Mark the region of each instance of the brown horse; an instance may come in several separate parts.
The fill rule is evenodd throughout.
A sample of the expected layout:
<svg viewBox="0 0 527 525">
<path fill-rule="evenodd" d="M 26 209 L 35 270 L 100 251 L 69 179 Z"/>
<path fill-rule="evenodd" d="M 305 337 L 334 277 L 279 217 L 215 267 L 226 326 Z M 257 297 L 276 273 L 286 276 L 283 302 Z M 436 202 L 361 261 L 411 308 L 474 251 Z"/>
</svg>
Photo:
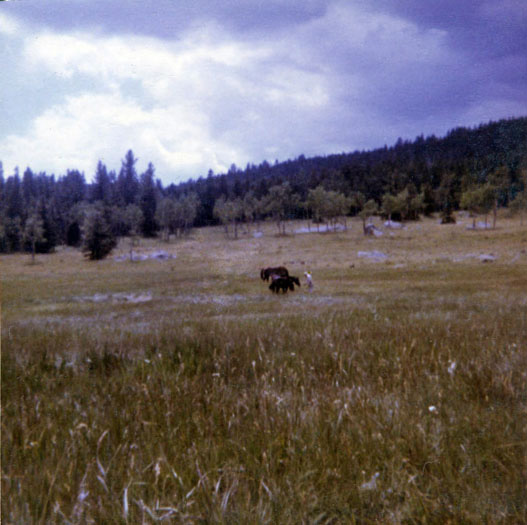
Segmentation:
<svg viewBox="0 0 527 525">
<path fill-rule="evenodd" d="M 279 276 L 273 276 L 272 281 L 269 287 L 270 290 L 275 293 L 283 292 L 281 293 L 287 293 L 287 290 L 294 291 L 294 285 L 301 286 L 299 278 L 294 276 L 281 277 Z"/>
<path fill-rule="evenodd" d="M 262 268 L 260 274 L 262 280 L 269 281 L 270 276 L 275 275 L 281 277 L 288 277 L 289 273 L 286 267 L 282 266 L 274 267 Z"/>
</svg>

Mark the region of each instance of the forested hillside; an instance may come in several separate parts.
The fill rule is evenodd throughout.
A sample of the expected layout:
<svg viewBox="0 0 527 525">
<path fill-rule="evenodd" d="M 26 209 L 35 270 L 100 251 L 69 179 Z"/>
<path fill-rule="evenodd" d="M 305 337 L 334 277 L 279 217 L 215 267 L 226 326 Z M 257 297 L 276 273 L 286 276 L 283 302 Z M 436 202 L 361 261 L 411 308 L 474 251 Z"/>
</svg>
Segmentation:
<svg viewBox="0 0 527 525">
<path fill-rule="evenodd" d="M 171 234 L 184 235 L 191 227 L 222 223 L 233 226 L 235 236 L 237 223 L 273 218 L 279 226 L 284 219 L 309 217 L 319 221 L 331 221 L 337 216 L 358 214 L 369 215 L 376 213 L 402 220 L 415 220 L 422 214 L 440 213 L 447 223 L 453 211 L 462 207 L 477 213 L 485 213 L 502 206 L 525 208 L 527 191 L 527 117 L 490 122 L 475 128 L 456 128 L 442 138 L 421 136 L 412 141 L 398 140 L 395 145 L 374 150 L 308 158 L 301 156 L 296 159 L 274 164 L 247 165 L 244 170 L 232 165 L 228 173 L 216 175 L 211 172 L 205 177 L 166 187 L 156 178 L 154 165 L 150 164 L 144 173 L 138 174 L 135 167 L 136 159 L 132 151 L 128 151 L 117 174 L 99 162 L 91 184 L 86 181 L 86 175 L 74 169 L 59 175 L 36 172 L 28 166 L 21 176 L 17 169 L 5 177 L 0 163 L 0 251 L 4 253 L 20 250 L 48 252 L 58 244 L 79 245 L 91 228 L 102 228 L 110 236 L 164 236 L 167 240 Z"/>
<path fill-rule="evenodd" d="M 502 168 L 501 176 L 506 187 L 500 196 L 500 205 L 506 206 L 524 187 L 521 172 L 527 165 L 527 117 L 484 124 L 474 129 L 456 128 L 443 138 L 419 136 L 413 141 L 398 140 L 394 146 L 369 151 L 346 153 L 306 159 L 303 155 L 296 159 L 272 165 L 266 162 L 258 166 L 249 165 L 243 170 L 232 166 L 228 174 L 201 179 L 166 188 L 169 193 L 177 196 L 194 191 L 200 198 L 202 209 L 197 221 L 204 225 L 213 219 L 213 204 L 218 196 L 225 195 L 232 199 L 244 197 L 250 190 L 258 200 L 267 195 L 271 187 L 288 181 L 302 202 L 306 200 L 309 190 L 321 185 L 327 190 L 335 190 L 351 197 L 356 192 L 362 193 L 366 200 L 373 199 L 381 205 L 384 193 L 396 194 L 409 186 L 411 192 L 424 193 L 429 211 L 441 211 L 450 197 L 453 208 L 459 208 L 461 192 L 472 186 L 485 184 L 494 172 Z M 299 208 L 296 215 L 304 213 Z"/>
</svg>

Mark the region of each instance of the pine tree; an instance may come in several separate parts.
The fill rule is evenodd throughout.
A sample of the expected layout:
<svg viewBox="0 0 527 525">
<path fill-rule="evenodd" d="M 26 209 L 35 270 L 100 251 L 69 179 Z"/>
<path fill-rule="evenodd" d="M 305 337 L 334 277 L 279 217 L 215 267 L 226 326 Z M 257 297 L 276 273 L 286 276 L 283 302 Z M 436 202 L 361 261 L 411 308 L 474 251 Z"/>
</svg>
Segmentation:
<svg viewBox="0 0 527 525">
<path fill-rule="evenodd" d="M 103 163 L 99 160 L 91 191 L 91 201 L 102 201 L 106 205 L 110 204 L 111 200 L 112 194 L 111 180 L 106 167 Z"/>
<path fill-rule="evenodd" d="M 86 203 L 80 203 L 76 205 L 69 211 L 68 216 L 66 232 L 66 244 L 69 246 L 79 246 L 82 239 L 82 227 L 86 211 Z"/>
<path fill-rule="evenodd" d="M 76 170 L 68 170 L 66 176 L 60 177 L 57 184 L 58 202 L 59 207 L 62 213 L 66 213 L 76 204 L 85 200 L 87 187 L 84 174 Z"/>
<path fill-rule="evenodd" d="M 154 167 L 152 163 L 149 163 L 147 171 L 141 175 L 140 186 L 140 196 L 139 203 L 143 217 L 143 221 L 141 226 L 142 234 L 146 237 L 154 237 L 157 231 L 156 214 L 157 201 L 156 198 L 156 187 L 154 179 Z"/>
<path fill-rule="evenodd" d="M 38 239 L 36 243 L 36 253 L 48 253 L 52 252 L 57 244 L 57 227 L 52 215 L 49 204 L 46 204 L 42 198 L 37 207 L 37 216 L 41 222 L 43 231 L 42 238 Z"/>
<path fill-rule="evenodd" d="M 430 217 L 435 210 L 435 201 L 433 191 L 431 184 L 427 182 L 427 183 L 423 184 L 422 189 L 422 194 L 423 212 L 425 216 Z"/>
<path fill-rule="evenodd" d="M 25 209 L 26 211 L 30 208 L 34 207 L 37 196 L 37 190 L 33 173 L 29 167 L 24 172 L 21 185 L 22 185 L 22 191 Z"/>
<path fill-rule="evenodd" d="M 455 175 L 449 172 L 444 174 L 443 175 L 440 185 L 436 192 L 436 198 L 437 204 L 441 212 L 441 224 L 448 224 L 456 222 L 452 212 L 457 208 L 456 187 Z"/>
<path fill-rule="evenodd" d="M 9 253 L 21 250 L 23 233 L 19 216 L 13 218 L 5 217 L 0 225 L 0 252 L 5 253 Z"/>
<path fill-rule="evenodd" d="M 137 160 L 134 156 L 132 150 L 129 150 L 122 161 L 122 165 L 116 183 L 119 203 L 123 206 L 137 203 L 139 196 L 139 182 L 135 166 Z"/>
<path fill-rule="evenodd" d="M 104 214 L 104 210 L 100 208 L 93 208 L 87 212 L 84 224 L 84 237 L 82 251 L 90 260 L 99 260 L 105 258 L 113 249 L 117 243 L 116 237 L 113 234 Z"/>
<path fill-rule="evenodd" d="M 5 185 L 6 205 L 6 214 L 8 218 L 22 217 L 24 213 L 24 202 L 21 187 L 21 183 L 18 171 L 18 168 L 15 168 L 15 172 L 13 176 L 9 177 Z"/>
</svg>

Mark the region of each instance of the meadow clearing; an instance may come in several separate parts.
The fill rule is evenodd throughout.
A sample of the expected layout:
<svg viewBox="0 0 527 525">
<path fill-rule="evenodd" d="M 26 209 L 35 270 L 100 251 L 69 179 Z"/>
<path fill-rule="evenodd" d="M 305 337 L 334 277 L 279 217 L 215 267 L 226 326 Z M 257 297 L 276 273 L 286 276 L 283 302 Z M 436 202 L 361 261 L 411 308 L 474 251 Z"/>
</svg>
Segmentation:
<svg viewBox="0 0 527 525">
<path fill-rule="evenodd" d="M 437 219 L 425 219 L 377 238 L 364 237 L 360 221 L 348 221 L 349 230 L 336 233 L 290 233 L 306 224 L 288 223 L 288 236 L 277 236 L 275 224 L 263 223 L 261 237 L 243 233 L 238 240 L 226 240 L 222 227 L 197 229 L 187 238 L 169 243 L 143 240 L 136 251 L 146 254 L 161 249 L 176 256 L 167 260 L 117 261 L 114 257 L 129 251 L 125 240 L 111 256 L 100 262 L 88 262 L 77 249 L 63 248 L 30 264 L 30 255 L 0 256 L 2 295 L 2 523 L 314 523 L 527 523 L 527 228 L 517 219 L 500 217 L 495 230 L 467 231 L 468 217 L 453 225 L 439 225 Z M 284 263 L 295 276 L 311 270 L 316 288 L 277 296 L 259 278 L 260 267 Z"/>
</svg>

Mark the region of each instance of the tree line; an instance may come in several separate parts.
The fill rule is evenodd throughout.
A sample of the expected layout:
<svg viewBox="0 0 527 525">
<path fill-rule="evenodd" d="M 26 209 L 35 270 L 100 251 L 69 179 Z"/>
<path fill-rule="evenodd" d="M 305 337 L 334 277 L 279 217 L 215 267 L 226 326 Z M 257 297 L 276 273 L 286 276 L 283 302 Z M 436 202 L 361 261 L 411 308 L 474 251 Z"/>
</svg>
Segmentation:
<svg viewBox="0 0 527 525">
<path fill-rule="evenodd" d="M 6 180 L 0 162 L 0 253 L 24 250 L 34 253 L 47 253 L 59 244 L 82 247 L 90 258 L 99 258 L 110 251 L 119 237 L 127 236 L 131 239 L 159 236 L 167 241 L 173 236 L 184 236 L 195 226 L 223 224 L 227 235 L 236 239 L 240 226 L 248 230 L 262 220 L 274 220 L 280 233 L 285 233 L 285 220 L 302 217 L 335 228 L 340 220 L 351 215 L 361 215 L 365 227 L 368 218 L 376 213 L 393 220 L 416 220 L 421 215 L 439 213 L 444 223 L 452 221 L 454 211 L 463 208 L 474 214 L 493 215 L 494 223 L 499 206 L 523 211 L 527 206 L 527 117 L 492 122 L 473 128 L 456 128 L 442 138 L 421 136 L 412 141 L 398 140 L 395 145 L 374 150 L 308 158 L 303 156 L 284 162 L 249 164 L 242 170 L 233 164 L 227 173 L 216 175 L 211 171 L 204 177 L 165 187 L 155 175 L 155 167 L 150 163 L 145 172 L 139 174 L 136 169 L 137 159 L 131 150 L 126 153 L 118 173 L 111 171 L 99 160 L 92 183 L 86 182 L 84 173 L 72 169 L 60 176 L 34 172 L 28 167 L 21 176 L 17 168 Z M 94 247 L 104 246 L 100 254 Z"/>
<path fill-rule="evenodd" d="M 58 177 L 41 173 L 36 174 L 28 167 L 20 178 L 18 170 L 5 180 L 0 163 L 0 252 L 5 253 L 25 250 L 33 253 L 48 253 L 58 245 L 81 246 L 92 259 L 104 257 L 116 244 L 118 238 L 128 236 L 132 241 L 140 237 L 154 237 L 161 232 L 166 239 L 170 235 L 185 235 L 193 224 L 198 206 L 195 194 L 177 198 L 167 196 L 159 179 L 155 179 L 155 167 L 150 163 L 144 173 L 138 174 L 136 168 L 137 159 L 130 149 L 126 154 L 118 174 L 110 170 L 99 160 L 92 184 L 87 183 L 84 174 L 76 170 L 69 170 L 65 175 Z"/>
</svg>

